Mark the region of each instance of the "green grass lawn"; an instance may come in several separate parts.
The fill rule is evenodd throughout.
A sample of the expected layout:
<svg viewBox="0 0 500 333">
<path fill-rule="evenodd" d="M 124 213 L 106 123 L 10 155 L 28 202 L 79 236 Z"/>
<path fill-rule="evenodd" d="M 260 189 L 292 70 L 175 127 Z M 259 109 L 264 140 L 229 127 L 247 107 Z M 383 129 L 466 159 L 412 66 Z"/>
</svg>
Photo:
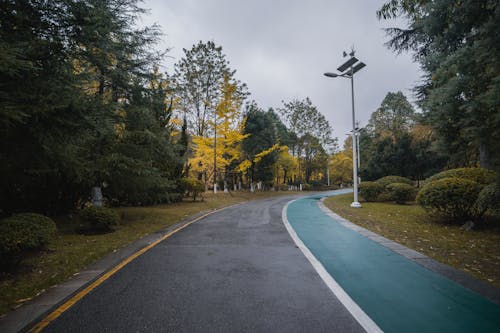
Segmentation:
<svg viewBox="0 0 500 333">
<path fill-rule="evenodd" d="M 0 276 L 0 314 L 3 314 L 41 293 L 51 286 L 61 283 L 90 264 L 110 253 L 117 250 L 146 235 L 157 231 L 174 224 L 186 217 L 202 211 L 214 209 L 249 200 L 259 199 L 282 194 L 291 194 L 291 192 L 234 192 L 230 194 L 220 193 L 216 194 L 204 194 L 205 200 L 192 202 L 187 199 L 183 202 L 173 204 L 144 207 L 128 207 L 116 208 L 122 218 L 121 224 L 116 231 L 112 233 L 87 235 L 75 232 L 79 227 L 78 219 L 66 216 L 57 219 L 59 233 L 47 248 L 39 253 L 29 258 L 25 259 L 17 270 Z"/>
<path fill-rule="evenodd" d="M 498 221 L 490 221 L 477 230 L 469 231 L 462 230 L 460 226 L 446 225 L 432 221 L 424 210 L 415 204 L 401 205 L 390 203 L 382 203 L 362 202 L 363 207 L 359 209 L 351 208 L 352 194 L 329 197 L 325 202 L 326 206 L 336 213 L 352 222 L 392 240 L 418 251 L 438 261 L 449 265 L 469 273 L 495 286 L 500 288 L 500 226 Z"/>
</svg>

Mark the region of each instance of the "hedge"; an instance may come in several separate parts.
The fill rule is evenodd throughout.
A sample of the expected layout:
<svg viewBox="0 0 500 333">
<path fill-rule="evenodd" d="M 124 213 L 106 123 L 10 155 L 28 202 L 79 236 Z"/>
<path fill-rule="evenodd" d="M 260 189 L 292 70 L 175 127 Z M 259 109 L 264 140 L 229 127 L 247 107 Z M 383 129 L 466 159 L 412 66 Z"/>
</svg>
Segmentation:
<svg viewBox="0 0 500 333">
<path fill-rule="evenodd" d="M 366 201 L 369 202 L 373 202 L 378 201 L 380 196 L 384 191 L 384 186 L 377 182 L 367 181 L 363 182 L 359 185 L 359 193 L 362 198 Z"/>
<path fill-rule="evenodd" d="M 468 179 L 452 178 L 443 178 L 425 184 L 419 192 L 417 196 L 417 203 L 428 211 L 430 215 L 449 222 L 460 223 L 470 219 L 477 220 L 482 214 L 476 205 L 476 200 L 482 188 L 480 184 L 474 181 Z"/>
<path fill-rule="evenodd" d="M 415 200 L 416 192 L 413 186 L 406 183 L 393 183 L 386 186 L 387 198 L 391 201 L 393 201 L 399 204 L 403 204 L 406 202 Z"/>
<path fill-rule="evenodd" d="M 498 183 L 493 183 L 484 187 L 479 194 L 477 199 L 476 204 L 480 212 L 484 212 L 488 211 L 495 215 L 500 216 L 500 187 Z"/>
<path fill-rule="evenodd" d="M 377 180 L 375 181 L 380 184 L 384 187 L 385 187 L 390 184 L 395 183 L 404 183 L 413 186 L 413 181 L 405 177 L 392 175 L 388 175 Z"/>
<path fill-rule="evenodd" d="M 426 183 L 441 179 L 448 178 L 456 178 L 467 179 L 475 182 L 480 184 L 487 185 L 492 183 L 495 181 L 496 175 L 494 171 L 489 170 L 482 168 L 458 168 L 444 171 L 436 174 L 427 179 Z"/>
<path fill-rule="evenodd" d="M 120 218 L 117 212 L 109 208 L 103 207 L 94 206 L 90 207 L 86 207 L 80 211 L 80 217 L 83 221 L 88 222 L 93 229 L 97 231 L 112 231 L 120 222 Z"/>
<path fill-rule="evenodd" d="M 47 245 L 57 230 L 55 222 L 51 219 L 43 215 L 32 213 L 19 213 L 6 218 L 0 221 L 0 261 L 3 267 L 17 263 L 27 252 L 40 249 Z"/>
<path fill-rule="evenodd" d="M 190 177 L 187 177 L 180 179 L 180 184 L 183 192 L 188 195 L 192 195 L 193 201 L 195 201 L 198 194 L 203 193 L 205 189 L 205 186 L 203 182 L 195 178 Z"/>
</svg>

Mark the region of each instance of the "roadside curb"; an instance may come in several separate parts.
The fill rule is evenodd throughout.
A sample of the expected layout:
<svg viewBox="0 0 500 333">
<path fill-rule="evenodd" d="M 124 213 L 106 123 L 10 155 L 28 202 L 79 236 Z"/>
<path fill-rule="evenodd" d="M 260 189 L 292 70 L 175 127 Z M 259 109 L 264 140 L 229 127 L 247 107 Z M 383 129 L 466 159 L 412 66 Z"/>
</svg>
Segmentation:
<svg viewBox="0 0 500 333">
<path fill-rule="evenodd" d="M 473 291 L 483 296 L 496 304 L 500 304 L 500 289 L 489 285 L 464 272 L 450 266 L 441 263 L 419 252 L 400 244 L 390 240 L 380 235 L 351 222 L 335 213 L 325 206 L 323 202 L 328 198 L 323 196 L 318 202 L 319 208 L 327 215 L 342 225 L 387 248 L 424 267 L 429 270 L 441 275 L 464 287 Z"/>
<path fill-rule="evenodd" d="M 154 243 L 160 241 L 167 235 L 174 232 L 175 230 L 179 231 L 193 223 L 219 211 L 242 204 L 240 203 L 239 203 L 211 210 L 207 210 L 191 215 L 172 225 L 150 234 L 126 246 L 111 253 L 91 264 L 61 284 L 53 286 L 38 296 L 0 318 L 0 332 L 6 333 L 25 332 L 46 317 L 53 310 L 70 299 L 76 294 L 97 280 L 107 272 L 111 270 L 128 258 Z"/>
</svg>

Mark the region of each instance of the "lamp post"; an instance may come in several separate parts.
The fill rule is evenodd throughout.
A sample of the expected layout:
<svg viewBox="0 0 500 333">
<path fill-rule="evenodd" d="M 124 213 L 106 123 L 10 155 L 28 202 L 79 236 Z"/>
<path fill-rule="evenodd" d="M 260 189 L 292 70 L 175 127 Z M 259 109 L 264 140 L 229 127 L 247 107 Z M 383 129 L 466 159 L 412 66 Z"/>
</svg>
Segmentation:
<svg viewBox="0 0 500 333">
<path fill-rule="evenodd" d="M 352 109 L 352 113 L 353 139 L 352 141 L 353 145 L 353 187 L 354 199 L 352 203 L 351 202 L 351 207 L 358 208 L 362 207 L 358 199 L 358 180 L 357 145 L 357 141 L 355 136 L 356 132 L 355 110 L 354 99 L 354 74 L 361 69 L 366 66 L 363 62 L 359 61 L 354 55 L 354 50 L 349 55 L 352 57 L 339 67 L 337 69 L 341 74 L 332 73 L 328 72 L 323 75 L 333 78 L 340 77 L 346 78 L 351 80 Z M 345 51 L 343 55 L 347 55 Z"/>
<path fill-rule="evenodd" d="M 359 128 L 356 134 L 357 142 L 357 156 L 358 170 L 360 167 L 360 135 Z"/>
<path fill-rule="evenodd" d="M 357 163 L 358 171 L 360 168 L 360 134 L 359 122 L 356 122 L 356 127 L 354 132 L 354 136 L 351 134 L 347 134 L 350 135 L 356 138 L 357 152 Z"/>
</svg>

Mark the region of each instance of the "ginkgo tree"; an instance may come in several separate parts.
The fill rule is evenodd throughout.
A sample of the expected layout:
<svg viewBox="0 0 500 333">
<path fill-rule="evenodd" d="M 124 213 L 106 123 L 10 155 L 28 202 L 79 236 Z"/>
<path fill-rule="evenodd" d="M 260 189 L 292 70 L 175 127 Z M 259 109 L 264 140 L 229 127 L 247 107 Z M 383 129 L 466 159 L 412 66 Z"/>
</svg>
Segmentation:
<svg viewBox="0 0 500 333">
<path fill-rule="evenodd" d="M 277 184 L 285 184 L 289 182 L 297 176 L 298 172 L 298 167 L 299 163 L 297 158 L 290 154 L 288 146 L 281 146 L 279 150 L 279 154 L 276 163 L 276 180 Z"/>
<path fill-rule="evenodd" d="M 352 182 L 352 171 L 353 167 L 352 158 L 352 151 L 347 150 L 343 150 L 331 156 L 328 163 L 328 166 L 330 174 L 330 178 L 334 184 L 347 184 Z"/>
<path fill-rule="evenodd" d="M 209 179 L 213 179 L 214 192 L 216 192 L 217 181 L 220 171 L 224 182 L 224 190 L 227 191 L 227 176 L 231 172 L 230 167 L 233 162 L 238 161 L 241 155 L 241 141 L 249 135 L 243 134 L 244 119 L 242 119 L 241 108 L 243 100 L 243 96 L 239 93 L 237 85 L 230 77 L 226 75 L 221 86 L 222 97 L 215 109 L 214 118 L 208 122 L 212 129 L 212 136 L 194 136 L 192 141 L 193 145 L 193 155 L 189 162 L 192 171 L 198 174 L 199 177 L 204 175 L 206 185 Z"/>
</svg>

